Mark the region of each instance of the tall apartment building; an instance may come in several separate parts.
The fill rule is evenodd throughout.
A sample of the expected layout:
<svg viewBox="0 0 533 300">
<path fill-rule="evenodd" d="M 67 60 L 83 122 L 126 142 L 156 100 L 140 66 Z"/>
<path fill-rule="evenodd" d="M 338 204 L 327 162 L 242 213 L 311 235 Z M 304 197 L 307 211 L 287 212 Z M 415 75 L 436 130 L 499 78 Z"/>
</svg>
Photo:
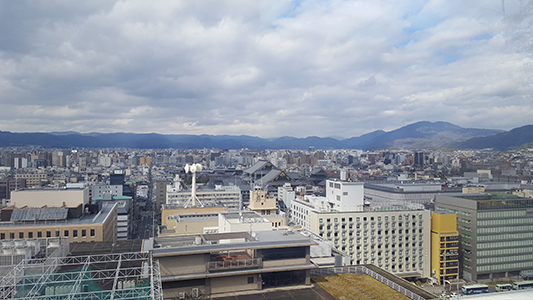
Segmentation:
<svg viewBox="0 0 533 300">
<path fill-rule="evenodd" d="M 155 195 L 156 209 L 160 211 L 161 205 L 166 204 L 167 194 L 167 186 L 172 182 L 169 180 L 164 180 L 160 179 L 155 181 Z"/>
<path fill-rule="evenodd" d="M 326 184 L 326 197 L 308 197 L 304 199 L 295 199 L 292 203 L 292 221 L 330 241 L 335 248 L 350 255 L 352 264 L 373 264 L 400 276 L 411 277 L 429 277 L 431 273 L 430 266 L 430 238 L 431 218 L 430 211 L 424 210 L 402 210 L 398 207 L 382 207 L 378 210 L 370 211 L 362 210 L 362 185 L 351 185 L 347 182 L 338 182 L 328 180 Z M 344 187 L 348 188 L 347 194 L 345 192 Z M 349 201 L 346 205 L 343 201 Z M 352 210 L 346 208 L 356 208 Z"/>
<path fill-rule="evenodd" d="M 453 196 L 437 196 L 434 209 L 451 212 L 457 214 L 457 228 L 459 235 L 459 250 L 460 270 L 463 278 L 470 280 L 484 280 L 517 276 L 523 273 L 533 273 L 533 199 L 506 194 L 490 194 L 464 194 Z"/>
<path fill-rule="evenodd" d="M 432 276 L 436 277 L 441 285 L 446 283 L 444 282 L 458 279 L 459 275 L 458 236 L 456 220 L 456 214 L 442 211 L 431 212 L 432 219 L 431 224 L 431 247 L 432 251 L 431 260 Z"/>
</svg>

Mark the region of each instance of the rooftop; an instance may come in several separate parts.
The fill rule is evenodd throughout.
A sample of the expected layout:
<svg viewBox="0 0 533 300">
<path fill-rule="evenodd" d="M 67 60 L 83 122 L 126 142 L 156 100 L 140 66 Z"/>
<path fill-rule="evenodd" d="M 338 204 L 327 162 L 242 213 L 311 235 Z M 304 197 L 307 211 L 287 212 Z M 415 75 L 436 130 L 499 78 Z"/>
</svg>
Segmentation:
<svg viewBox="0 0 533 300">
<path fill-rule="evenodd" d="M 28 221 L 27 218 L 22 220 L 16 221 L 8 221 L 0 222 L 0 227 L 18 227 L 22 226 L 26 227 L 35 226 L 41 226 L 48 225 L 59 224 L 63 226 L 68 225 L 98 224 L 104 223 L 109 215 L 117 205 L 116 203 L 103 203 L 100 210 L 97 214 L 83 214 L 80 218 L 74 219 L 65 219 L 59 220 L 55 219 L 41 220 L 34 220 Z"/>
<path fill-rule="evenodd" d="M 145 243 L 145 252 L 152 249 L 146 249 L 153 246 L 154 256 L 169 256 L 207 253 L 215 251 L 231 251 L 251 249 L 278 248 L 317 245 L 308 238 L 296 232 L 288 230 L 275 230 L 267 231 L 253 232 L 251 236 L 248 232 L 225 233 L 213 234 L 194 235 L 173 237 L 160 237 L 155 239 L 152 245 Z M 240 242 L 230 242 L 230 241 L 240 240 Z"/>
</svg>

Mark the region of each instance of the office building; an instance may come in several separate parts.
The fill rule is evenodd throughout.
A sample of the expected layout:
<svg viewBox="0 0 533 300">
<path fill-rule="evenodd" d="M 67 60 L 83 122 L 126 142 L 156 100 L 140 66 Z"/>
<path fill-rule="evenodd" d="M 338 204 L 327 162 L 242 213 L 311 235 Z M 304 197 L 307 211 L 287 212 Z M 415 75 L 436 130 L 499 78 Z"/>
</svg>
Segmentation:
<svg viewBox="0 0 533 300">
<path fill-rule="evenodd" d="M 487 194 L 460 194 L 453 196 L 440 195 L 436 197 L 435 209 L 450 212 L 457 215 L 457 228 L 459 235 L 459 249 L 460 271 L 463 278 L 469 280 L 495 280 L 499 278 L 517 277 L 521 274 L 533 272 L 533 199 L 520 197 L 508 194 Z"/>
</svg>

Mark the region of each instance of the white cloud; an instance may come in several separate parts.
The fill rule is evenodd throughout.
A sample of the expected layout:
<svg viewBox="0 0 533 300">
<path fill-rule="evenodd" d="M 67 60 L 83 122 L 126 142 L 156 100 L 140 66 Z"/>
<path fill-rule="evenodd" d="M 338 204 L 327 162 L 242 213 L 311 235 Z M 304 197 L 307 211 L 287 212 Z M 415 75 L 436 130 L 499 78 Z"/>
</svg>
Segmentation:
<svg viewBox="0 0 533 300">
<path fill-rule="evenodd" d="M 501 0 L 368 1 L 284 1 L 159 1 L 155 3 L 128 1 L 94 1 L 82 4 L 49 0 L 45 6 L 21 1 L 9 2 L 0 11 L 0 102 L 1 130 L 22 131 L 49 131 L 66 130 L 115 132 L 119 131 L 200 134 L 244 134 L 268 137 L 285 135 L 300 136 L 357 136 L 376 129 L 396 128 L 419 120 L 448 121 L 462 126 L 509 129 L 530 123 L 530 116 L 523 112 L 531 111 L 533 48 L 529 23 L 532 19 L 529 0 L 505 1 L 506 17 L 504 21 Z"/>
</svg>

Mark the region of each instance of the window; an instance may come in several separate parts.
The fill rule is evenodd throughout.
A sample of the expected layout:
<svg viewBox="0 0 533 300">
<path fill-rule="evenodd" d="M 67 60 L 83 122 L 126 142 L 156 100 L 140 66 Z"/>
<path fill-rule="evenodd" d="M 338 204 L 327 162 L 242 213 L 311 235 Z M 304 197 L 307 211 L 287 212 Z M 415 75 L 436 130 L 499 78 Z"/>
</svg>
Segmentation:
<svg viewBox="0 0 533 300">
<path fill-rule="evenodd" d="M 19 232 L 19 238 L 22 239 L 24 238 L 24 233 L 23 232 Z"/>
<path fill-rule="evenodd" d="M 46 233 L 46 237 L 51 237 L 51 231 L 47 231 Z"/>
<path fill-rule="evenodd" d="M 77 230 L 73 230 L 73 237 L 77 237 L 78 235 L 78 231 Z"/>
<path fill-rule="evenodd" d="M 37 232 L 37 237 L 40 238 L 42 237 L 42 232 L 38 231 L 40 232 Z"/>
<path fill-rule="evenodd" d="M 5 239 L 5 233 L 1 233 L 0 235 L 0 239 L 3 239 L 1 240 Z"/>
<path fill-rule="evenodd" d="M 255 277 L 251 276 L 247 278 L 247 283 L 249 284 L 253 284 L 254 282 L 254 278 Z"/>
<path fill-rule="evenodd" d="M 15 234 L 14 233 L 10 233 L 10 239 L 15 239 Z"/>
<path fill-rule="evenodd" d="M 60 236 L 60 231 L 55 231 L 55 236 L 58 237 Z"/>
<path fill-rule="evenodd" d="M 69 236 L 69 231 L 67 230 L 64 231 L 64 236 L 67 237 Z"/>
<path fill-rule="evenodd" d="M 82 237 L 86 237 L 86 231 L 84 228 L 81 232 Z"/>
<path fill-rule="evenodd" d="M 28 232 L 28 238 L 33 238 L 33 232 Z"/>
</svg>

